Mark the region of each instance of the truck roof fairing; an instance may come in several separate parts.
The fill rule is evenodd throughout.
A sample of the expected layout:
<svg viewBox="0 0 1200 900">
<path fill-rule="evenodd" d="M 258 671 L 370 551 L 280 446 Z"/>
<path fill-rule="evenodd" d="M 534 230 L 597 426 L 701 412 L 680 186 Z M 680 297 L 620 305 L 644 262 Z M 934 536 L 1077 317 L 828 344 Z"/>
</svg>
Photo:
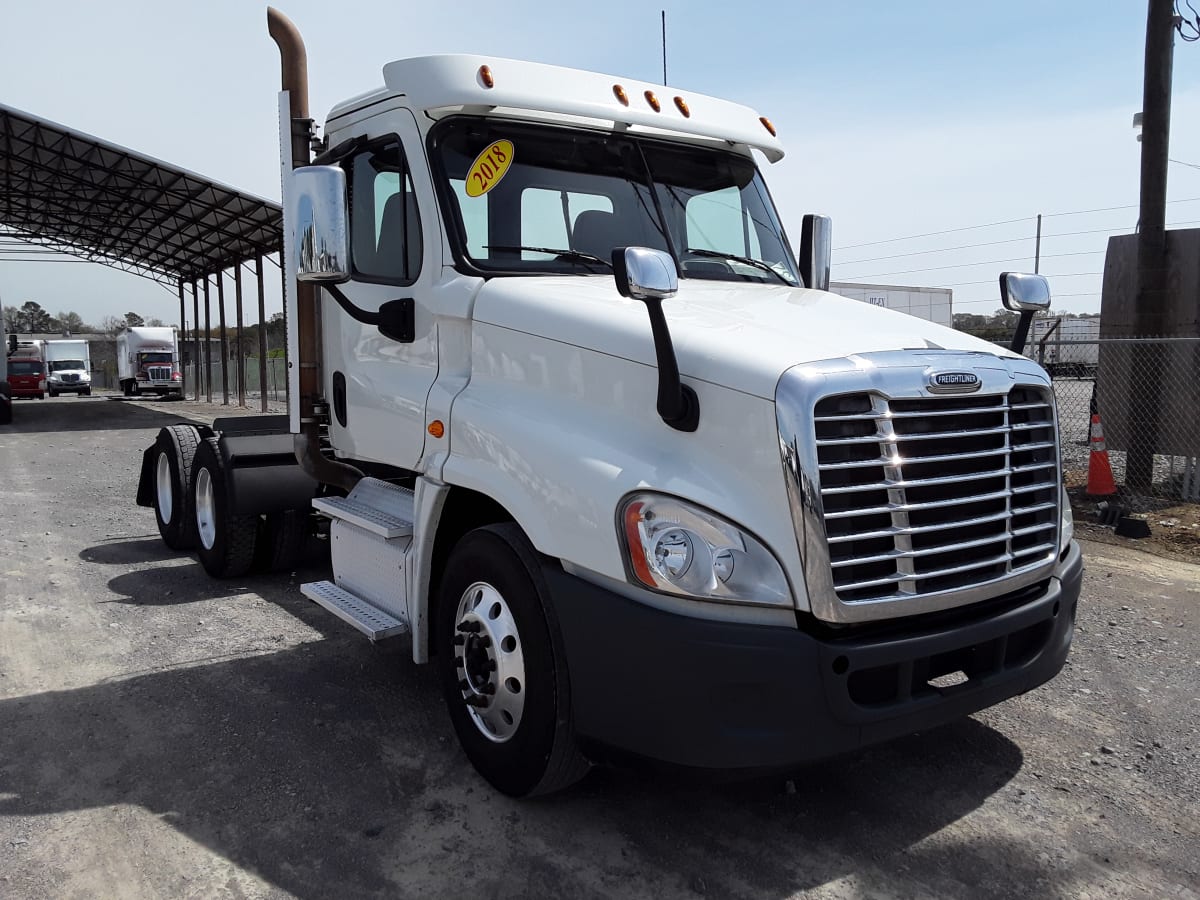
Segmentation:
<svg viewBox="0 0 1200 900">
<path fill-rule="evenodd" d="M 487 110 L 546 113 L 612 123 L 616 126 L 716 139 L 759 149 L 771 163 L 782 159 L 785 151 L 767 121 L 749 107 L 681 89 L 565 67 L 494 57 L 454 54 L 403 59 L 384 65 L 383 72 L 387 92 L 406 96 L 411 107 L 427 111 L 466 109 L 473 112 Z M 337 105 L 330 114 L 331 119 L 348 111 L 353 101 Z M 654 109 L 647 95 L 654 94 L 659 110 Z M 484 68 L 493 86 L 485 83 Z M 618 96 L 617 85 L 622 89 L 624 102 Z"/>
</svg>

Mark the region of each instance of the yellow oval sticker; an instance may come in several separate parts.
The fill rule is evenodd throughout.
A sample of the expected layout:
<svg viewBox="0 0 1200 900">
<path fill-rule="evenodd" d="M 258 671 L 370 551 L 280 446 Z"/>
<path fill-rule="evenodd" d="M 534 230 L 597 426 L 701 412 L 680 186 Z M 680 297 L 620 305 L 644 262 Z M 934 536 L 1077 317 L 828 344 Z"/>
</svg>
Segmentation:
<svg viewBox="0 0 1200 900">
<path fill-rule="evenodd" d="M 513 144 L 508 140 L 497 140 L 487 147 L 476 157 L 467 174 L 466 187 L 466 195 L 473 198 L 482 196 L 495 187 L 507 172 L 512 163 L 514 152 Z"/>
</svg>

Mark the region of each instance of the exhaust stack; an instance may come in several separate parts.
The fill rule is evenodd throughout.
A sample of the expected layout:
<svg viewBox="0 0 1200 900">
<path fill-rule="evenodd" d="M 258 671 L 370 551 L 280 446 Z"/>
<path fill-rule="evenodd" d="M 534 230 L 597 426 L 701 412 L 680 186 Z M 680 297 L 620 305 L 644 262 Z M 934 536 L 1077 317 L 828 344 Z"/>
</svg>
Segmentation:
<svg viewBox="0 0 1200 900">
<path fill-rule="evenodd" d="M 297 321 L 288 325 L 296 329 L 298 358 L 294 363 L 298 368 L 300 432 L 295 436 L 295 454 L 302 469 L 320 482 L 338 487 L 349 492 L 363 475 L 357 468 L 326 458 L 320 450 L 320 426 L 315 414 L 320 394 L 321 363 L 317 336 L 318 326 L 315 290 L 312 285 L 293 282 L 286 285 L 286 290 L 294 291 L 297 299 Z M 307 54 L 303 40 L 296 26 L 283 13 L 269 7 L 267 13 L 268 32 L 280 51 L 282 89 L 289 93 L 289 112 L 291 119 L 291 164 L 293 168 L 308 165 L 310 161 L 311 120 L 309 115 Z"/>
</svg>

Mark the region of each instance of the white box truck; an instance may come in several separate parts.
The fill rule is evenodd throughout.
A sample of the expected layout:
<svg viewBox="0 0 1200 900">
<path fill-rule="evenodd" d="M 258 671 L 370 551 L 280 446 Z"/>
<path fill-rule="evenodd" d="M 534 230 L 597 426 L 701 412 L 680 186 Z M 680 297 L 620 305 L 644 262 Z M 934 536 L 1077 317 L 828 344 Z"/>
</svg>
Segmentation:
<svg viewBox="0 0 1200 900">
<path fill-rule="evenodd" d="M 65 339 L 61 340 L 48 340 L 45 345 L 47 391 L 52 398 L 67 392 L 86 397 L 91 394 L 91 362 L 89 341 L 82 339 Z"/>
<path fill-rule="evenodd" d="M 7 359 L 10 349 L 15 349 L 15 335 L 14 340 L 10 342 L 6 332 L 6 325 L 2 314 L 4 309 L 0 306 L 0 425 L 12 424 L 12 391 L 8 380 Z"/>
<path fill-rule="evenodd" d="M 829 289 L 834 293 L 870 304 L 915 316 L 948 327 L 953 326 L 952 290 L 948 288 L 938 288 L 832 282 Z"/>
<path fill-rule="evenodd" d="M 119 382 L 125 396 L 135 396 L 145 393 L 182 395 L 182 379 L 176 332 L 174 328 L 162 326 L 138 326 L 127 328 L 117 335 L 117 357 Z"/>
<path fill-rule="evenodd" d="M 138 494 L 170 547 L 194 549 L 210 575 L 228 577 L 292 562 L 318 515 L 327 520 L 333 574 L 301 591 L 374 641 L 406 635 L 415 662 L 436 664 L 456 735 L 476 769 L 501 792 L 524 796 L 570 785 L 594 761 L 639 756 L 699 769 L 773 771 L 939 724 L 1036 687 L 1061 670 L 1071 642 L 1082 567 L 1061 485 L 1054 397 L 1047 375 L 1033 361 L 948 328 L 828 293 L 829 220 L 805 216 L 798 265 L 755 160 L 783 157 L 774 124 L 745 106 L 630 79 L 487 56 L 450 55 L 400 60 L 383 67 L 384 85 L 333 107 L 315 161 L 299 33 L 274 10 L 268 24 L 285 60 L 281 106 L 290 395 L 288 415 L 165 427 L 143 455 Z M 1025 310 L 1050 303 L 1044 278 L 1008 277 L 1008 302 Z"/>
</svg>

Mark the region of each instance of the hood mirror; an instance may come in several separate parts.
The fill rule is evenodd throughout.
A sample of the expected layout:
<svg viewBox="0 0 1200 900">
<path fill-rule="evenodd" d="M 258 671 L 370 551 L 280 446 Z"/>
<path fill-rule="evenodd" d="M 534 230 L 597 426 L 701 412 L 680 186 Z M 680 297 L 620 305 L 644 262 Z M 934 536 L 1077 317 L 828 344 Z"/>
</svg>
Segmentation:
<svg viewBox="0 0 1200 900">
<path fill-rule="evenodd" d="M 1000 275 L 1001 300 L 1007 309 L 1018 312 L 1027 310 L 1042 311 L 1050 307 L 1051 299 L 1049 283 L 1045 277 L 1038 275 L 1009 272 L 1005 272 Z"/>
</svg>

